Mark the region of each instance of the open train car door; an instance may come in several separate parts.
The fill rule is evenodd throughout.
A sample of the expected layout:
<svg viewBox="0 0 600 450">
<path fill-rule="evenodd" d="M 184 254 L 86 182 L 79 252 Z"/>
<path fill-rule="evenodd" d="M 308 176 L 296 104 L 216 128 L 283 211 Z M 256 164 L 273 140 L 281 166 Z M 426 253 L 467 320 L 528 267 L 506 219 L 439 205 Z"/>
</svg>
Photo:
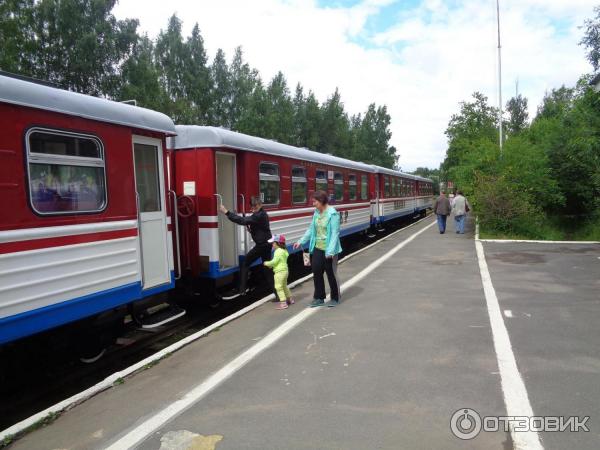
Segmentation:
<svg viewBox="0 0 600 450">
<path fill-rule="evenodd" d="M 139 235 L 141 252 L 143 289 L 145 290 L 171 281 L 168 262 L 168 239 L 166 219 L 165 194 L 163 163 L 163 152 L 161 140 L 138 136 L 133 136 L 133 153 L 135 178 L 138 207 Z"/>
<path fill-rule="evenodd" d="M 220 152 L 216 152 L 216 191 L 221 202 L 229 208 L 234 209 L 236 205 L 236 158 L 235 154 Z M 223 214 L 218 214 L 219 246 L 219 269 L 221 270 L 236 266 L 238 265 L 237 236 L 236 224 L 227 219 Z"/>
</svg>

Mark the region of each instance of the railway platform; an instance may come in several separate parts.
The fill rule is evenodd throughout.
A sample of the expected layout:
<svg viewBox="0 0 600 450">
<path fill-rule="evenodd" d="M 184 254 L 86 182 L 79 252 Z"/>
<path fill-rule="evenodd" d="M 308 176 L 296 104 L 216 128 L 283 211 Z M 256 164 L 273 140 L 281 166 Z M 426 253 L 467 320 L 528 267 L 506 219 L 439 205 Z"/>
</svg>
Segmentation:
<svg viewBox="0 0 600 450">
<path fill-rule="evenodd" d="M 291 290 L 297 303 L 286 311 L 278 311 L 268 302 L 60 415 L 53 423 L 29 433 L 10 445 L 14 449 L 283 449 L 333 449 L 596 448 L 600 434 L 600 376 L 598 272 L 600 253 L 599 245 L 565 245 L 474 242 L 472 229 L 464 235 L 438 233 L 433 217 L 392 234 L 348 258 L 338 268 L 343 300 L 338 307 L 307 308 L 312 292 L 311 279 Z M 589 431 L 553 433 L 504 429 L 477 432 L 473 439 L 461 439 L 477 428 L 477 419 L 535 414 L 542 416 L 589 416 Z"/>
</svg>

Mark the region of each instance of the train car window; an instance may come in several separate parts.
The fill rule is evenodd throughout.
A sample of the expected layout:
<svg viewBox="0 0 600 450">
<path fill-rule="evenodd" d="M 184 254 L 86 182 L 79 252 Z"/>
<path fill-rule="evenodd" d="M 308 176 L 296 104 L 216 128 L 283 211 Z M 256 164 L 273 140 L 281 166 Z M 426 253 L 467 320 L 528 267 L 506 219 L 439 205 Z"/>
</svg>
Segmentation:
<svg viewBox="0 0 600 450">
<path fill-rule="evenodd" d="M 302 167 L 293 167 L 292 170 L 292 201 L 297 204 L 302 203 L 306 203 L 307 199 L 307 186 L 306 169 Z"/>
<path fill-rule="evenodd" d="M 262 202 L 266 205 L 274 205 L 279 204 L 280 198 L 280 185 L 279 166 L 274 163 L 261 163 L 259 167 L 260 194 Z"/>
<path fill-rule="evenodd" d="M 361 200 L 367 200 L 368 198 L 368 177 L 365 175 L 361 175 Z"/>
<path fill-rule="evenodd" d="M 107 202 L 104 150 L 100 140 L 94 136 L 44 129 L 30 129 L 26 136 L 30 203 L 35 212 L 41 215 L 51 215 L 101 212 L 106 208 Z"/>
<path fill-rule="evenodd" d="M 343 174 L 338 172 L 335 172 L 334 177 L 334 193 L 335 199 L 339 201 L 344 199 L 344 185 Z"/>
<path fill-rule="evenodd" d="M 356 175 L 352 174 L 350 174 L 348 180 L 349 178 L 349 200 L 356 200 L 357 198 L 357 188 Z"/>
<path fill-rule="evenodd" d="M 316 184 L 316 191 L 323 191 L 327 193 L 328 189 L 327 172 L 324 170 L 316 170 L 315 182 Z"/>
<path fill-rule="evenodd" d="M 391 196 L 391 191 L 390 178 L 387 176 L 385 176 L 384 179 L 384 190 L 385 198 L 390 198 Z"/>
</svg>

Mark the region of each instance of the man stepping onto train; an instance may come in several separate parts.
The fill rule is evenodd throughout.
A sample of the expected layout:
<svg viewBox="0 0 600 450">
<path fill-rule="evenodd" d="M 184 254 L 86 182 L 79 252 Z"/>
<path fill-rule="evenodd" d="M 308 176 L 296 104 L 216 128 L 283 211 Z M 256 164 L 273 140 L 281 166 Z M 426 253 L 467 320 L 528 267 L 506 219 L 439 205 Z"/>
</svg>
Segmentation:
<svg viewBox="0 0 600 450">
<path fill-rule="evenodd" d="M 251 197 L 251 208 L 252 214 L 248 216 L 240 216 L 229 210 L 223 204 L 220 207 L 221 212 L 225 214 L 230 221 L 243 226 L 247 228 L 255 244 L 255 245 L 248 253 L 242 263 L 240 269 L 239 292 L 221 297 L 225 300 L 230 300 L 239 296 L 247 293 L 248 272 L 250 267 L 257 259 L 261 258 L 263 262 L 271 260 L 271 245 L 268 241 L 272 238 L 268 215 L 263 208 L 262 202 L 259 197 Z M 261 266 L 263 275 L 266 279 L 271 291 L 274 291 L 274 286 L 273 275 L 269 273 Z"/>
</svg>

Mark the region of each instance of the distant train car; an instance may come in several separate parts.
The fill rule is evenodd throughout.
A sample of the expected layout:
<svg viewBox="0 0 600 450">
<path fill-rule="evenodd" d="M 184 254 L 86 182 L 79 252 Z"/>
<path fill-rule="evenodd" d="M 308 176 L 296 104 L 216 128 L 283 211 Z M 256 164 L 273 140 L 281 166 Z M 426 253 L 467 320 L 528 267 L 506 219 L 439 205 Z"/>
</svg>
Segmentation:
<svg viewBox="0 0 600 450">
<path fill-rule="evenodd" d="M 260 196 L 271 220 L 271 232 L 285 234 L 290 245 L 298 239 L 309 225 L 314 209 L 311 203 L 311 194 L 318 190 L 326 191 L 342 217 L 341 235 L 345 236 L 367 230 L 371 225 L 372 203 L 375 196 L 374 171 L 372 166 L 219 128 L 195 126 L 176 126 L 177 137 L 170 139 L 170 145 L 175 151 L 176 191 L 179 197 L 179 211 L 183 219 L 180 225 L 182 240 L 182 268 L 194 276 L 207 277 L 216 280 L 238 271 L 240 260 L 253 245 L 246 229 L 232 223 L 217 211 L 220 203 L 242 214 L 250 210 L 251 196 Z"/>
<path fill-rule="evenodd" d="M 0 74 L 0 192 L 2 200 L 0 211 L 0 344 L 110 310 L 172 288 L 174 284 L 174 270 L 165 139 L 175 134 L 174 122 L 164 114 L 133 106 L 70 92 Z"/>
<path fill-rule="evenodd" d="M 433 187 L 433 182 L 431 179 L 425 178 L 418 176 L 413 176 L 416 184 L 415 188 L 416 206 L 416 210 L 423 215 L 427 209 L 431 209 L 433 206 L 433 198 L 434 194 Z"/>
<path fill-rule="evenodd" d="M 423 215 L 427 208 L 431 208 L 432 204 L 432 184 L 431 180 L 389 169 L 377 166 L 373 166 L 377 176 L 377 206 L 375 210 L 374 217 L 375 222 L 379 224 L 407 216 Z"/>
</svg>

